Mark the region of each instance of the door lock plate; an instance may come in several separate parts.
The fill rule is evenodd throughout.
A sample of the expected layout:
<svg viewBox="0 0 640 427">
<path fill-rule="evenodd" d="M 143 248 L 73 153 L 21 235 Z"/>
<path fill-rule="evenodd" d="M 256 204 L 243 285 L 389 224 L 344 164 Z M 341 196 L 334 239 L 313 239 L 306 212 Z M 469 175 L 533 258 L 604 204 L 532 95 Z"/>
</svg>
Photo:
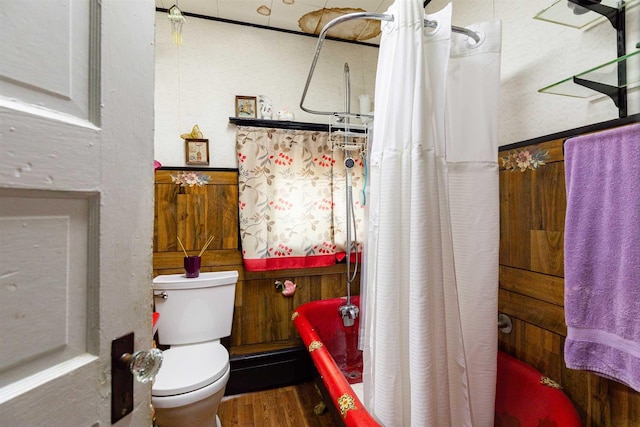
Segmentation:
<svg viewBox="0 0 640 427">
<path fill-rule="evenodd" d="M 133 410 L 133 377 L 127 366 L 121 361 L 122 355 L 133 353 L 134 347 L 134 332 L 128 334 L 112 341 L 111 352 L 111 372 L 112 376 L 111 383 L 111 424 L 114 424 L 127 415 Z"/>
</svg>

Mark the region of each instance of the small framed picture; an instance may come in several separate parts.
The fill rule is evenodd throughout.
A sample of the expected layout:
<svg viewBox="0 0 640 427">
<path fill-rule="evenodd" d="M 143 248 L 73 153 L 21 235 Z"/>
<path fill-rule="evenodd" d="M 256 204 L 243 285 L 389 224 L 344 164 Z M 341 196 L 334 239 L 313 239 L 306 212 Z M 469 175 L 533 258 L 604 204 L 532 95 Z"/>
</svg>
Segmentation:
<svg viewBox="0 0 640 427">
<path fill-rule="evenodd" d="M 208 139 L 185 139 L 186 165 L 209 165 L 209 154 Z"/>
<path fill-rule="evenodd" d="M 257 98 L 249 96 L 235 96 L 235 107 L 236 117 L 243 118 L 257 118 Z"/>
</svg>

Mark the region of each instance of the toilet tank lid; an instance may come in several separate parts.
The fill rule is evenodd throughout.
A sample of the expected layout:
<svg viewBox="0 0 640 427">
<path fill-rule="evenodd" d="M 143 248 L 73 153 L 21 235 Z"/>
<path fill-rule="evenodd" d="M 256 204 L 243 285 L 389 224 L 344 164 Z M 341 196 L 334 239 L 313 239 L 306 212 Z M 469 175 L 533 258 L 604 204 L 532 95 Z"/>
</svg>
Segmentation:
<svg viewBox="0 0 640 427">
<path fill-rule="evenodd" d="M 235 284 L 238 279 L 238 271 L 220 271 L 218 272 L 212 272 L 200 273 L 199 277 L 195 278 L 186 278 L 185 274 L 159 275 L 153 279 L 153 284 L 154 288 L 167 290 L 174 289 L 190 289 L 231 284 Z"/>
</svg>

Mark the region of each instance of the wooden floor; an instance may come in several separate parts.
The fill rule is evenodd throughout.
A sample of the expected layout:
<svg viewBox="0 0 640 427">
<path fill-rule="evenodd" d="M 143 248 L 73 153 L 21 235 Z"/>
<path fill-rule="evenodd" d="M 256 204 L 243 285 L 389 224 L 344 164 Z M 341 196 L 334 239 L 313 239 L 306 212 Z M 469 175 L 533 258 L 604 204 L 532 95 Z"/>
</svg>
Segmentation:
<svg viewBox="0 0 640 427">
<path fill-rule="evenodd" d="M 224 397 L 217 412 L 223 427 L 232 427 L 236 426 L 247 427 L 337 427 L 330 413 L 326 412 L 322 415 L 315 415 L 314 410 L 315 406 L 322 401 L 321 397 L 314 384 L 311 382 L 298 385 L 263 391 Z"/>
</svg>

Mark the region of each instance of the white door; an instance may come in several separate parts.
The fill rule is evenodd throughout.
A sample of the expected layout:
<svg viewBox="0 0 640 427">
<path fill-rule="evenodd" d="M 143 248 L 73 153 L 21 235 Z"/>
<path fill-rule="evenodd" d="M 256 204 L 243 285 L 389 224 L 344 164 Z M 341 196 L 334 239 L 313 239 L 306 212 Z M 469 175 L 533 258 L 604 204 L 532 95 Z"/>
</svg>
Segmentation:
<svg viewBox="0 0 640 427">
<path fill-rule="evenodd" d="M 0 0 L 0 225 L 0 427 L 107 426 L 111 424 L 111 341 L 134 331 L 136 350 L 151 347 L 153 193 L 154 0 Z M 135 383 L 133 412 L 116 424 L 137 427 L 150 425 L 150 387 Z"/>
</svg>

